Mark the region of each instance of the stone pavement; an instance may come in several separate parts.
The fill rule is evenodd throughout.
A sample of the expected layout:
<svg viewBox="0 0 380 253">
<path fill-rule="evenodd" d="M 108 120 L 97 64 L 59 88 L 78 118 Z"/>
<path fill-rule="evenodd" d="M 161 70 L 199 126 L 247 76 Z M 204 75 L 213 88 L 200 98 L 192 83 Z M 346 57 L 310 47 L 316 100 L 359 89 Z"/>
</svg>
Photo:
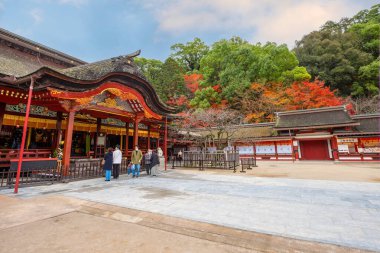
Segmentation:
<svg viewBox="0 0 380 253">
<path fill-rule="evenodd" d="M 374 183 L 345 182 L 274 178 L 262 178 L 240 175 L 227 175 L 209 174 L 196 171 L 187 171 L 175 170 L 162 174 L 158 177 L 142 177 L 134 179 L 123 176 L 119 179 L 106 183 L 103 178 L 48 186 L 21 188 L 18 198 L 26 198 L 51 195 L 60 195 L 112 205 L 146 211 L 234 228 L 294 238 L 376 251 L 380 251 L 380 184 Z M 0 194 L 14 196 L 10 190 L 1 190 Z"/>
</svg>

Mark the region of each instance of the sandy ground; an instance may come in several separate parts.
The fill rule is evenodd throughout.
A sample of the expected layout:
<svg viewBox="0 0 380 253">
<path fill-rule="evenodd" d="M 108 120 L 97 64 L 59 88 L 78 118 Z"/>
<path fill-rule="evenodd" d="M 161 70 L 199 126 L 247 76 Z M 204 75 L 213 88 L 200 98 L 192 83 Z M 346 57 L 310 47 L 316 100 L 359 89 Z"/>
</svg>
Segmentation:
<svg viewBox="0 0 380 253">
<path fill-rule="evenodd" d="M 245 174 L 258 177 L 283 178 L 303 179 L 322 180 L 348 181 L 365 182 L 380 182 L 380 162 L 339 162 L 335 163 L 330 161 L 326 162 L 316 161 L 299 161 L 295 162 L 287 161 L 258 161 L 257 166 L 250 170 L 246 170 Z M 231 174 L 233 170 L 210 169 L 206 169 L 200 173 L 208 174 L 206 173 L 215 174 Z M 179 168 L 182 172 L 188 170 L 193 171 L 197 169 Z M 236 174 L 242 174 L 240 166 L 237 170 Z"/>
<path fill-rule="evenodd" d="M 193 252 L 201 253 L 208 252 L 323 252 L 370 252 L 331 245 L 291 239 L 256 233 L 176 218 L 140 211 L 60 196 L 37 197 L 29 199 L 17 199 L 0 195 L 0 252 L 37 252 L 41 253 L 50 252 L 80 252 L 84 253 L 103 252 Z"/>
</svg>

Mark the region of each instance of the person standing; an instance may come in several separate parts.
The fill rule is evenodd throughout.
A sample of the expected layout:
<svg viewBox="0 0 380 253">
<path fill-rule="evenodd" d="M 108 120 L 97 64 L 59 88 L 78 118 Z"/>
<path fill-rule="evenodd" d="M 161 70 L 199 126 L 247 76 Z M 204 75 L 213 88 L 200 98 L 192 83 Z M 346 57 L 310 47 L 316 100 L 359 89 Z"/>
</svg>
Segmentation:
<svg viewBox="0 0 380 253">
<path fill-rule="evenodd" d="M 160 163 L 158 154 L 156 152 L 152 152 L 151 157 L 151 162 L 150 167 L 151 165 L 151 175 L 153 176 L 157 176 L 157 171 Z"/>
<path fill-rule="evenodd" d="M 105 173 L 106 177 L 105 181 L 110 181 L 111 177 L 111 173 L 113 164 L 113 159 L 112 148 L 108 148 L 108 151 L 104 158 L 104 163 L 103 170 L 105 170 Z"/>
<path fill-rule="evenodd" d="M 148 149 L 148 151 L 144 156 L 144 160 L 143 158 L 144 164 L 144 166 L 146 170 L 147 175 L 150 175 L 151 167 L 151 160 L 152 150 L 150 149 Z"/>
<path fill-rule="evenodd" d="M 181 150 L 180 150 L 177 155 L 178 156 L 178 160 L 181 161 L 182 161 L 182 158 L 183 154 Z"/>
<path fill-rule="evenodd" d="M 143 157 L 142 153 L 139 149 L 137 145 L 136 144 L 135 149 L 132 153 L 131 161 L 132 163 L 132 171 L 133 179 L 136 175 L 136 177 L 139 177 L 140 171 L 140 164 Z"/>
<path fill-rule="evenodd" d="M 118 179 L 120 170 L 120 166 L 122 161 L 122 152 L 120 150 L 119 144 L 118 146 L 117 144 L 113 153 L 113 177 L 114 179 Z"/>
</svg>

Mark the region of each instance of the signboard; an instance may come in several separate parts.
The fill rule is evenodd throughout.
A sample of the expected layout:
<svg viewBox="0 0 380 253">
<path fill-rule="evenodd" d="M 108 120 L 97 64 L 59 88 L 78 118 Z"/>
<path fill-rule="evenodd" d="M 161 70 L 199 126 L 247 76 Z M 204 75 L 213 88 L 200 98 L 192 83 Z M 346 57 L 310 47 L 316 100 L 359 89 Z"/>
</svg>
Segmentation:
<svg viewBox="0 0 380 253">
<path fill-rule="evenodd" d="M 337 141 L 339 143 L 357 143 L 358 141 L 358 139 L 356 138 L 338 138 Z"/>
<path fill-rule="evenodd" d="M 261 146 L 256 146 L 256 154 L 275 154 L 275 146 L 273 145 L 259 145 Z"/>
<path fill-rule="evenodd" d="M 238 146 L 237 149 L 239 152 L 239 154 L 248 154 L 252 155 L 253 153 L 253 146 Z"/>
<path fill-rule="evenodd" d="M 292 146 L 290 145 L 277 145 L 277 153 L 280 154 L 292 154 Z"/>
<path fill-rule="evenodd" d="M 342 145 L 338 145 L 338 152 L 343 153 L 349 153 L 349 146 L 345 144 L 340 144 Z"/>
<path fill-rule="evenodd" d="M 105 140 L 106 142 L 105 136 L 98 136 L 97 141 L 97 145 L 100 146 L 104 146 L 105 144 Z"/>
</svg>

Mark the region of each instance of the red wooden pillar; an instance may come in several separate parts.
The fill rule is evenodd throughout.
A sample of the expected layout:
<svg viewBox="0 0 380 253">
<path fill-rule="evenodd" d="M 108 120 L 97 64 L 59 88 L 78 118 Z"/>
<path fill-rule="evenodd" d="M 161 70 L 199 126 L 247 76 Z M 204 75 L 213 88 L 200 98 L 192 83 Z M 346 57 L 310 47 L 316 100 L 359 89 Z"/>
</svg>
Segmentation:
<svg viewBox="0 0 380 253">
<path fill-rule="evenodd" d="M 275 157 L 277 161 L 278 159 L 278 154 L 277 145 L 276 141 L 274 141 L 275 151 Z"/>
<path fill-rule="evenodd" d="M 138 125 L 139 123 L 138 118 L 139 117 L 135 116 L 134 124 L 134 128 L 133 143 L 133 149 L 137 144 L 138 146 Z"/>
<path fill-rule="evenodd" d="M 1 131 L 3 123 L 4 116 L 5 114 L 6 104 L 4 103 L 0 103 L 0 131 Z"/>
<path fill-rule="evenodd" d="M 63 160 L 64 172 L 63 170 L 64 175 L 67 175 L 68 169 L 69 171 L 71 152 L 72 141 L 73 131 L 74 121 L 75 111 L 70 111 L 68 115 L 66 127 L 66 132 L 64 146 L 63 156 Z"/>
<path fill-rule="evenodd" d="M 152 127 L 148 126 L 148 130 L 147 145 L 147 149 L 150 149 L 151 147 L 150 143 L 151 135 L 151 128 Z"/>
<path fill-rule="evenodd" d="M 129 140 L 129 122 L 126 122 L 126 127 L 125 125 L 126 129 L 126 135 L 125 150 L 125 156 L 128 157 Z"/>
<path fill-rule="evenodd" d="M 256 161 L 256 145 L 257 144 L 253 143 L 253 155 Z"/>
<path fill-rule="evenodd" d="M 335 136 L 333 136 L 330 140 L 331 145 L 332 153 L 333 160 L 339 160 L 338 149 L 337 137 Z"/>
<path fill-rule="evenodd" d="M 20 178 L 22 163 L 25 145 L 27 131 L 27 127 L 28 123 L 30 109 L 31 105 L 31 101 L 33 93 L 34 79 L 36 77 L 31 77 L 31 82 L 29 88 L 28 98 L 27 105 L 26 109 L 25 120 L 23 128 L 22 142 L 21 143 L 19 155 L 18 160 L 18 167 L 17 171 L 16 180 L 14 191 L 14 193 L 18 193 L 18 187 Z"/>
<path fill-rule="evenodd" d="M 57 117 L 56 128 L 57 132 L 56 136 L 56 140 L 55 140 L 56 142 L 54 146 L 55 146 L 55 149 L 59 148 L 60 143 L 62 138 L 62 112 L 57 112 Z"/>
<path fill-rule="evenodd" d="M 164 152 L 165 166 L 165 170 L 167 170 L 167 152 L 168 154 L 167 149 L 167 139 L 168 135 L 167 137 L 168 132 L 167 125 L 167 117 L 165 117 L 165 128 L 164 143 Z"/>
</svg>

